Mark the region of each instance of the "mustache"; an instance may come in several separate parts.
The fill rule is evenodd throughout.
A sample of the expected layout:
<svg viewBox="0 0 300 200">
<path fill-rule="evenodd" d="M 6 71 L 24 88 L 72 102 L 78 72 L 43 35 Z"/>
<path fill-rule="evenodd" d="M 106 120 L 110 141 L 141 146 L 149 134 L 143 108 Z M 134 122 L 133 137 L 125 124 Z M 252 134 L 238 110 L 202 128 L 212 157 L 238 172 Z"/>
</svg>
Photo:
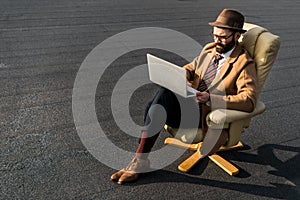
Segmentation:
<svg viewBox="0 0 300 200">
<path fill-rule="evenodd" d="M 226 46 L 221 43 L 216 43 L 216 45 L 221 46 L 223 48 Z"/>
</svg>

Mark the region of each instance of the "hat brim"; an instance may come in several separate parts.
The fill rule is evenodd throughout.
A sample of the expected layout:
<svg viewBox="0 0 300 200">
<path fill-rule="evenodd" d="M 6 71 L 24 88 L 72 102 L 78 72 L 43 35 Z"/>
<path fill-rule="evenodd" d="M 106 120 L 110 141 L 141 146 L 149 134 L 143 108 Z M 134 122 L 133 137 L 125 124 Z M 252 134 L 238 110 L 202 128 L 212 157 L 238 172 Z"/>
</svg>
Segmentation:
<svg viewBox="0 0 300 200">
<path fill-rule="evenodd" d="M 223 23 L 215 21 L 216 22 L 210 22 L 208 23 L 210 26 L 224 28 L 235 30 L 240 32 L 242 33 L 246 33 L 244 32 L 248 31 L 241 28 L 233 27 L 226 25 L 223 24 Z"/>
</svg>

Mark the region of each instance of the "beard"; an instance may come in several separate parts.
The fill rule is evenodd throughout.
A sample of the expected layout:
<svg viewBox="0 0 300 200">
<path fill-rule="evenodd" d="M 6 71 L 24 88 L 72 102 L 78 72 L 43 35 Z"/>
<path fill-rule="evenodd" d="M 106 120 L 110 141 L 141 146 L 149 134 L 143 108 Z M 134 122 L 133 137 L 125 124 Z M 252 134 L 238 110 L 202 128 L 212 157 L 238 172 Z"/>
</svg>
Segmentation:
<svg viewBox="0 0 300 200">
<path fill-rule="evenodd" d="M 216 51 L 221 54 L 223 54 L 229 51 L 234 47 L 236 43 L 235 44 L 235 40 L 232 39 L 231 42 L 230 42 L 225 45 L 219 42 L 216 42 Z"/>
</svg>

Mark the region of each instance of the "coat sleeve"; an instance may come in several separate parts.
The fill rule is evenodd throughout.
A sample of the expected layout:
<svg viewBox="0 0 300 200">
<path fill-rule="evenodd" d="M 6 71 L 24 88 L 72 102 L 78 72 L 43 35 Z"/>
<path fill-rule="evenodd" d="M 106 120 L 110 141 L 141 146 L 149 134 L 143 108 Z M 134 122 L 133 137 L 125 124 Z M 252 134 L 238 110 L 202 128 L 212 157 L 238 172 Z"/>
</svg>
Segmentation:
<svg viewBox="0 0 300 200">
<path fill-rule="evenodd" d="M 188 81 L 192 81 L 194 77 L 195 69 L 196 71 L 196 65 L 197 67 L 199 63 L 198 59 L 199 61 L 199 56 L 195 58 L 194 59 L 191 63 L 190 63 L 183 66 L 183 69 L 184 67 L 187 71 L 187 79 Z"/>
<path fill-rule="evenodd" d="M 235 93 L 237 94 L 221 95 L 211 93 L 210 96 L 212 102 L 213 108 L 224 108 L 225 105 L 227 109 L 229 109 L 238 110 L 247 112 L 251 112 L 255 109 L 256 103 L 256 95 L 257 79 L 257 75 L 255 63 L 252 61 L 253 62 L 248 62 L 242 69 L 238 75 L 235 83 L 237 92 Z"/>
</svg>

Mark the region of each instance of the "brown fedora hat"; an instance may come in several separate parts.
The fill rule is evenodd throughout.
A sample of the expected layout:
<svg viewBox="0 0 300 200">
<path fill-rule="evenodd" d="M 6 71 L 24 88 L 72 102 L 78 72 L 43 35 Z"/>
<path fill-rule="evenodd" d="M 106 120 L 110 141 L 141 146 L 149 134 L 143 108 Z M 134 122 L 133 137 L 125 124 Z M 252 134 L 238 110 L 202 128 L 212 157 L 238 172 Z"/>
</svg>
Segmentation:
<svg viewBox="0 0 300 200">
<path fill-rule="evenodd" d="M 235 10 L 228 9 L 224 9 L 219 15 L 216 20 L 217 21 L 208 23 L 211 27 L 212 26 L 223 28 L 226 28 L 238 31 L 242 33 L 246 32 L 247 31 L 243 29 L 244 21 L 244 16 L 239 12 Z"/>
</svg>

